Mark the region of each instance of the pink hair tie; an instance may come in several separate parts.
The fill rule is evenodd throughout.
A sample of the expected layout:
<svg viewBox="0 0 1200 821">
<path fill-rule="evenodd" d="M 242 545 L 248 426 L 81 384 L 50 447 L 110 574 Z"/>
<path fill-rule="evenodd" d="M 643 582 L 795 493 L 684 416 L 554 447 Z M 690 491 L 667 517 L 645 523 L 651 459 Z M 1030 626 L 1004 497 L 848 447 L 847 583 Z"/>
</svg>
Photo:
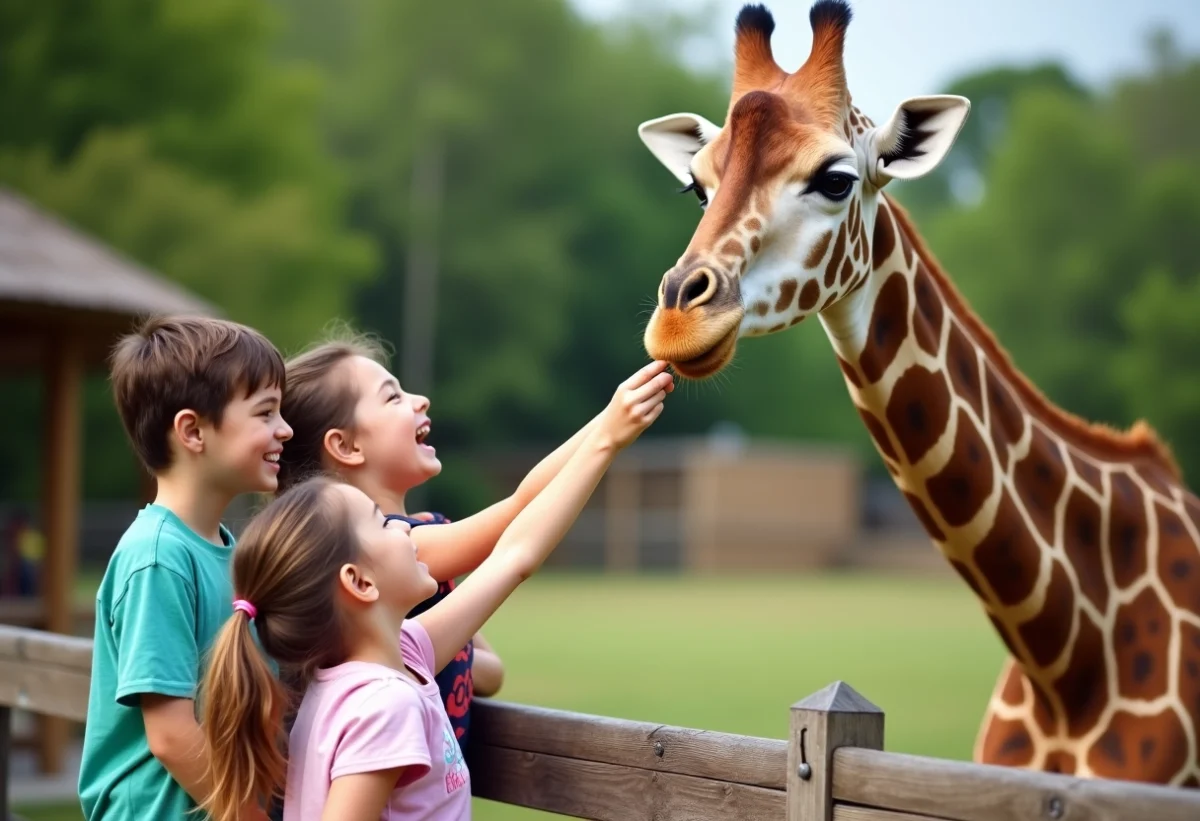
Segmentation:
<svg viewBox="0 0 1200 821">
<path fill-rule="evenodd" d="M 255 606 L 247 600 L 241 599 L 237 599 L 233 601 L 233 607 L 234 611 L 240 611 L 246 613 L 251 620 L 255 619 L 257 614 L 257 610 Z"/>
</svg>

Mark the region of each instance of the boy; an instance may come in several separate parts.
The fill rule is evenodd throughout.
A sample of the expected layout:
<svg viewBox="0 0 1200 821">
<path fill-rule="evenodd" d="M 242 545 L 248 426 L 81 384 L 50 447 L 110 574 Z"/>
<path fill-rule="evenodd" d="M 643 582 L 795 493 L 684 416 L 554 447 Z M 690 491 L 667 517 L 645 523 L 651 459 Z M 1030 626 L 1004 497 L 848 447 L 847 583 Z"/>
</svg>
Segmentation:
<svg viewBox="0 0 1200 821">
<path fill-rule="evenodd" d="M 228 504 L 240 493 L 276 491 L 279 455 L 292 430 L 278 413 L 286 374 L 281 354 L 260 333 L 236 323 L 201 317 L 154 318 L 118 343 L 111 360 L 114 398 L 127 434 L 141 462 L 157 479 L 157 494 L 124 533 L 108 565 L 97 594 L 93 665 L 79 786 L 85 819 L 184 819 L 207 792 L 207 765 L 194 701 L 209 646 L 233 607 L 229 564 L 234 538 L 220 520 Z M 258 808 L 247 808 L 245 819 L 266 818 Z"/>
</svg>

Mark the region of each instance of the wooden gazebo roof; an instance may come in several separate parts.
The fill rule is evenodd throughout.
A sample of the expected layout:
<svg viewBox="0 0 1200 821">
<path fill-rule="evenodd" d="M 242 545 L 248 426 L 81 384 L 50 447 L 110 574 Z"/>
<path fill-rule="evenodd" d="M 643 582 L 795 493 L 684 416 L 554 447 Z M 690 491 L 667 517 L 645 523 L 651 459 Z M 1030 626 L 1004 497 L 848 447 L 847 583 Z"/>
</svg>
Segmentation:
<svg viewBox="0 0 1200 821">
<path fill-rule="evenodd" d="M 89 366 L 100 364 L 116 336 L 130 328 L 138 316 L 161 313 L 220 314 L 219 309 L 71 227 L 5 188 L 0 186 L 0 366 L 33 365 L 44 359 L 42 349 L 49 337 L 67 332 L 79 339 Z"/>
<path fill-rule="evenodd" d="M 41 576 L 42 602 L 28 625 L 66 634 L 72 631 L 74 610 L 72 594 L 78 549 L 82 439 L 82 384 L 85 371 L 103 367 L 117 337 L 133 328 L 139 317 L 156 314 L 219 314 L 215 307 L 162 278 L 38 208 L 9 189 L 0 187 L 0 375 L 17 371 L 41 372 L 44 387 L 42 419 L 28 419 L 28 429 L 15 434 L 42 437 L 42 520 L 46 550 Z M 68 728 L 61 719 L 44 719 L 38 735 L 44 772 L 59 771 Z"/>
</svg>

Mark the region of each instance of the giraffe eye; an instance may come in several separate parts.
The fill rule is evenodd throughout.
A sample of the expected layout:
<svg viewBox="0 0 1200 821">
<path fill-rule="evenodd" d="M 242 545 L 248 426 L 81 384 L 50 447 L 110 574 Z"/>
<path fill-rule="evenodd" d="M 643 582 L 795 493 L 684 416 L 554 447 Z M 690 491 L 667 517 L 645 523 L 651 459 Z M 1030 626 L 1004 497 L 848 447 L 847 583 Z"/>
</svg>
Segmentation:
<svg viewBox="0 0 1200 821">
<path fill-rule="evenodd" d="M 809 190 L 815 190 L 831 200 L 838 201 L 845 199 L 850 193 L 857 178 L 852 175 L 842 172 L 825 172 L 814 180 Z"/>
<path fill-rule="evenodd" d="M 699 201 L 701 208 L 705 209 L 709 203 L 703 187 L 698 184 L 693 177 L 691 183 L 678 190 L 681 194 L 690 191 L 694 191 Z"/>
</svg>

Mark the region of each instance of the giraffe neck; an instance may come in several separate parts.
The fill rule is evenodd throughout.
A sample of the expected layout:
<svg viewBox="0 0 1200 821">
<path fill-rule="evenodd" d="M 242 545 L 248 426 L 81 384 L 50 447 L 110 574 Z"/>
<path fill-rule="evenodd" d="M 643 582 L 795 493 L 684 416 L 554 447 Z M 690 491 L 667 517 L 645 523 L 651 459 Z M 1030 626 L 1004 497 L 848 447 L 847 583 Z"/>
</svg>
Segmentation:
<svg viewBox="0 0 1200 821">
<path fill-rule="evenodd" d="M 865 285 L 821 314 L 851 395 L 890 473 L 934 542 L 975 593 L 1035 692 L 1022 695 L 1037 718 L 1035 731 L 1047 739 L 1106 734 L 1115 711 L 1137 698 L 1172 714 L 1194 758 L 1200 713 L 1200 671 L 1196 677 L 1193 702 L 1184 707 L 1180 697 L 1189 685 L 1186 661 L 1200 662 L 1200 503 L 1181 486 L 1175 464 L 1148 428 L 1137 426 L 1127 434 L 1088 424 L 1055 407 L 1023 378 L 940 270 L 901 210 L 881 195 L 873 229 L 872 272 Z"/>
</svg>

